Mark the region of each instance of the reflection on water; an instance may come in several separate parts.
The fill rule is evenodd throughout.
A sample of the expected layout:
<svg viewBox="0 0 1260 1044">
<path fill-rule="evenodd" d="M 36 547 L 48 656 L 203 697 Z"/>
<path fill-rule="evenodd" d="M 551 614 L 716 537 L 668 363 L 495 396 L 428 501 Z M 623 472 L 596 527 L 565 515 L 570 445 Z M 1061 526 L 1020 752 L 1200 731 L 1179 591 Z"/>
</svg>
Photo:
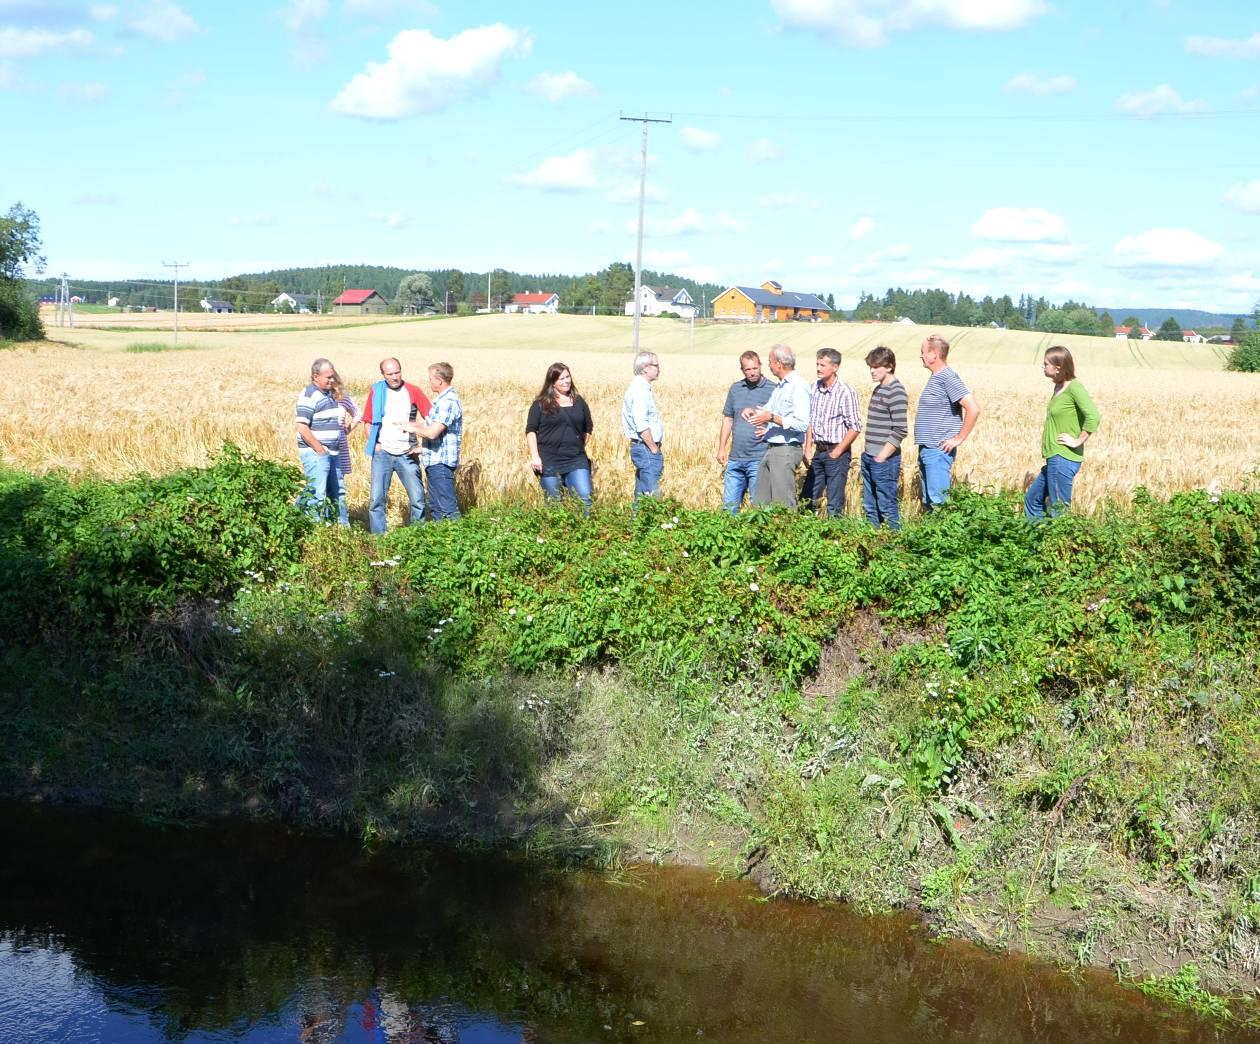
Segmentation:
<svg viewBox="0 0 1260 1044">
<path fill-rule="evenodd" d="M 0 861 L 0 1040 L 8 1044 L 54 1041 L 442 1042 L 717 1041 L 991 1042 L 1052 1041 L 1198 1042 L 1247 1039 L 1242 1032 L 1170 1015 L 1100 974 L 1073 978 L 1033 963 L 987 955 L 961 943 L 933 944 L 906 918 L 861 918 L 844 909 L 762 900 L 750 889 L 695 872 L 639 870 L 614 880 L 593 875 L 548 873 L 513 862 L 429 849 L 368 854 L 343 840 L 301 837 L 271 826 L 217 824 L 191 831 L 161 831 L 100 813 L 0 804 L 6 854 Z"/>
</svg>

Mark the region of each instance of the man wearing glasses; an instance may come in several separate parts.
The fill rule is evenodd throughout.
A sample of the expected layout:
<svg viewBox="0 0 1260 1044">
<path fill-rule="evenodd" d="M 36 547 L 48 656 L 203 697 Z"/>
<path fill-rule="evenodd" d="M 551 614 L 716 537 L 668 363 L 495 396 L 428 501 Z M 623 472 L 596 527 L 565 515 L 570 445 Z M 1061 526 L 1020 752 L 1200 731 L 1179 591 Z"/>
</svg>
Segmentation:
<svg viewBox="0 0 1260 1044">
<path fill-rule="evenodd" d="M 622 416 L 624 433 L 629 440 L 630 456 L 635 469 L 635 483 L 634 498 L 636 502 L 642 496 L 653 496 L 657 492 L 663 471 L 662 441 L 663 427 L 651 384 L 659 378 L 660 366 L 656 353 L 646 352 L 637 353 L 633 365 L 634 376 L 624 395 Z"/>
</svg>

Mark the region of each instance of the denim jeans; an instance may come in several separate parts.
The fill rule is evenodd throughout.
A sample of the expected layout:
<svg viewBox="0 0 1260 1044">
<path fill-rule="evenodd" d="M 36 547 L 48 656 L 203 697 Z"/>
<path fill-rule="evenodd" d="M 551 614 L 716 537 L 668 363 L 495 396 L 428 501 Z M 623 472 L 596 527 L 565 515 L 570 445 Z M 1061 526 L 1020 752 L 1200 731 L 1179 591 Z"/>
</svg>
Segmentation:
<svg viewBox="0 0 1260 1044">
<path fill-rule="evenodd" d="M 860 464 L 863 486 L 863 506 L 868 521 L 875 527 L 885 524 L 891 529 L 900 529 L 900 523 L 897 487 L 901 464 L 901 453 L 896 453 L 885 461 L 879 463 L 872 454 L 862 453 Z"/>
<path fill-rule="evenodd" d="M 654 496 L 659 487 L 663 471 L 663 452 L 658 444 L 658 453 L 652 454 L 642 441 L 630 440 L 630 457 L 635 469 L 635 480 L 634 495 L 635 501 L 642 496 Z"/>
<path fill-rule="evenodd" d="M 539 481 L 545 497 L 549 499 L 561 499 L 566 490 L 578 497 L 585 506 L 585 510 L 589 513 L 592 500 L 592 488 L 591 473 L 588 468 L 580 468 L 562 474 L 540 475 Z"/>
<path fill-rule="evenodd" d="M 751 499 L 762 459 L 729 460 L 725 468 L 723 482 L 723 507 L 732 514 L 738 513 L 743 503 L 746 493 Z"/>
<path fill-rule="evenodd" d="M 394 454 L 378 448 L 374 452 L 371 462 L 371 479 L 369 513 L 369 532 L 377 534 L 386 532 L 386 505 L 388 492 L 394 473 L 398 474 L 408 498 L 410 509 L 409 522 L 413 523 L 423 521 L 425 511 L 425 496 L 418 458 L 409 454 Z"/>
<path fill-rule="evenodd" d="M 820 447 L 815 451 L 810 464 L 810 473 L 813 478 L 810 495 L 810 503 L 815 510 L 820 506 L 823 490 L 827 493 L 828 515 L 834 517 L 843 514 L 846 501 L 846 490 L 851 464 L 851 450 L 846 449 L 838 458 L 832 459 L 826 449 Z"/>
<path fill-rule="evenodd" d="M 430 516 L 433 521 L 456 520 L 460 518 L 455 489 L 455 478 L 456 466 L 435 463 L 426 466 L 425 472 L 428 483 L 428 489 Z"/>
<path fill-rule="evenodd" d="M 1074 480 L 1082 464 L 1057 454 L 1048 458 L 1027 492 L 1024 505 L 1026 517 L 1036 520 L 1047 518 L 1047 504 L 1049 516 L 1054 517 L 1060 514 L 1070 506 Z"/>
<path fill-rule="evenodd" d="M 952 467 L 956 456 L 956 450 L 947 452 L 935 447 L 918 446 L 918 456 L 922 504 L 927 512 L 945 503 L 951 482 Z"/>
<path fill-rule="evenodd" d="M 299 448 L 299 457 L 308 485 L 298 498 L 298 506 L 313 518 L 320 519 L 328 517 L 330 500 L 335 510 L 342 494 L 336 453 L 330 452 L 321 454 L 305 445 Z"/>
</svg>

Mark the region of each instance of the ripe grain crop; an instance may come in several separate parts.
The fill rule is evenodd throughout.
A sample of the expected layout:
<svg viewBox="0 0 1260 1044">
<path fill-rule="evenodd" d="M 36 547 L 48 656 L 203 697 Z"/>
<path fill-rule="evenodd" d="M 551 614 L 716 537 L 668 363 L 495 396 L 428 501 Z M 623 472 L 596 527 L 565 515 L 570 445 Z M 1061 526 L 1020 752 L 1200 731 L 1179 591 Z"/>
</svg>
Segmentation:
<svg viewBox="0 0 1260 1044">
<path fill-rule="evenodd" d="M 40 473 L 56 469 L 116 477 L 203 464 L 225 440 L 264 457 L 296 461 L 293 406 L 315 356 L 331 357 L 360 405 L 384 356 L 398 355 L 406 378 L 426 389 L 426 366 L 438 360 L 451 361 L 467 415 L 460 494 L 466 505 L 539 495 L 528 466 L 523 431 L 526 411 L 550 361 L 565 361 L 593 412 L 596 430 L 590 444 L 597 497 L 627 499 L 633 482 L 620 420 L 621 395 L 631 374 L 630 321 L 619 317 L 490 316 L 445 320 L 326 322 L 327 317 L 285 316 L 286 329 L 247 328 L 241 316 L 200 318 L 194 347 L 176 352 L 127 352 L 135 333 L 103 327 L 50 328 L 50 341 L 5 352 L 4 367 L 18 404 L 0 416 L 0 457 L 9 465 Z M 955 474 L 981 487 L 1019 487 L 1026 472 L 1040 467 L 1040 431 L 1051 386 L 1040 373 L 1041 353 L 1052 343 L 1067 343 L 1075 353 L 1078 373 L 1100 407 L 1103 427 L 1090 443 L 1076 489 L 1077 508 L 1089 510 L 1108 500 L 1126 501 L 1138 485 L 1160 495 L 1191 487 L 1240 487 L 1260 466 L 1260 387 L 1254 375 L 1223 373 L 1220 354 L 1212 347 L 984 330 L 943 330 L 955 342 L 950 360 L 983 405 L 977 432 L 960 450 Z M 666 426 L 664 492 L 691 506 L 719 506 L 722 472 L 714 457 L 722 403 L 730 383 L 739 378 L 738 355 L 749 348 L 765 353 L 778 340 L 794 346 L 802 375 L 812 379 L 814 350 L 832 345 L 845 355 L 840 375 L 857 388 L 864 412 L 871 385 L 862 356 L 878 343 L 893 347 L 913 405 L 928 376 L 917 356 L 926 327 L 864 324 L 698 325 L 693 332 L 681 321 L 643 320 L 642 346 L 660 353 L 663 366 L 656 392 Z M 355 435 L 355 469 L 347 486 L 353 515 L 363 518 L 368 494 L 368 468 Z M 907 451 L 903 468 L 904 496 L 913 497 L 913 452 Z M 856 464 L 850 482 L 850 510 L 861 510 Z M 400 493 L 395 484 L 390 523 L 402 517 Z M 145 344 L 161 342 L 155 327 L 145 333 Z"/>
</svg>

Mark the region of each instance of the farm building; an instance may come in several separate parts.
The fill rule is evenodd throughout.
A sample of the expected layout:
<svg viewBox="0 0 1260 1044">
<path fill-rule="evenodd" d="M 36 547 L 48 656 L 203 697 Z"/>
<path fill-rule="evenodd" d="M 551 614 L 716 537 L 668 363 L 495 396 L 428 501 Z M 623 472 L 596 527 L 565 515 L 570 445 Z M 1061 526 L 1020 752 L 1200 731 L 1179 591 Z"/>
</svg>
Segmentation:
<svg viewBox="0 0 1260 1044">
<path fill-rule="evenodd" d="M 377 291 L 370 289 L 348 289 L 335 299 L 332 304 L 332 310 L 334 314 L 364 315 L 369 314 L 385 314 L 388 305 L 385 300 Z"/>
<path fill-rule="evenodd" d="M 516 293 L 505 307 L 504 311 L 510 313 L 543 314 L 557 314 L 559 306 L 559 298 L 557 294 L 546 292 Z"/>
<path fill-rule="evenodd" d="M 307 313 L 312 310 L 311 305 L 313 295 L 307 294 L 282 292 L 269 303 L 275 312 L 287 311 L 299 313 Z"/>
<path fill-rule="evenodd" d="M 1116 339 L 1128 339 L 1132 329 L 1131 326 L 1116 325 L 1115 330 L 1115 335 Z M 1145 340 L 1151 340 L 1154 336 L 1154 331 L 1144 326 L 1139 328 L 1140 339 Z"/>
<path fill-rule="evenodd" d="M 1204 343 L 1207 339 L 1202 335 L 1193 330 L 1182 330 L 1182 341 L 1186 343 Z"/>
<path fill-rule="evenodd" d="M 774 281 L 768 281 L 757 288 L 738 286 L 731 287 L 714 299 L 712 315 L 714 319 L 728 319 L 760 322 L 802 320 L 818 321 L 828 319 L 830 312 L 825 302 L 815 295 L 784 291 L 781 285 Z"/>
<path fill-rule="evenodd" d="M 203 298 L 199 303 L 204 312 L 224 314 L 234 312 L 236 308 L 229 302 L 224 300 Z"/>
<path fill-rule="evenodd" d="M 695 318 L 698 311 L 692 298 L 686 290 L 671 287 L 641 285 L 640 290 L 640 315 L 652 316 L 667 312 L 675 313 L 685 319 Z M 632 294 L 625 306 L 625 315 L 632 316 L 635 311 L 635 303 Z"/>
</svg>

